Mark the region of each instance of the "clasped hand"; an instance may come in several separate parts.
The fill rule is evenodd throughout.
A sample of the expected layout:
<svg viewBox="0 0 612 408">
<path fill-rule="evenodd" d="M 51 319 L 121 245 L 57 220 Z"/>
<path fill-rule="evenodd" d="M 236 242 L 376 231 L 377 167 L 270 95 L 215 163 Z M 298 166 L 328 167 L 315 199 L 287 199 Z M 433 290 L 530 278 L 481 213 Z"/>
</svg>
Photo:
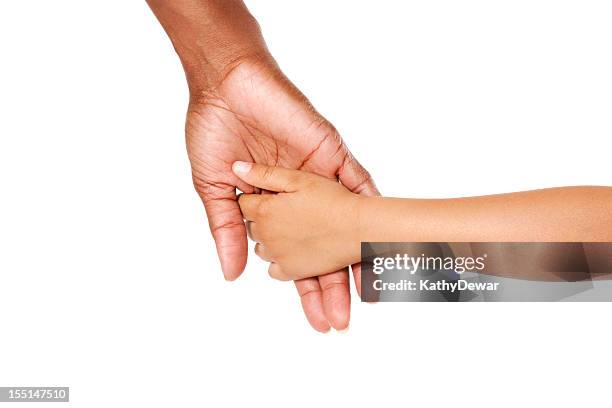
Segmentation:
<svg viewBox="0 0 612 408">
<path fill-rule="evenodd" d="M 360 248 L 359 234 L 360 204 L 365 197 L 352 193 L 338 182 L 312 173 L 237 161 L 232 168 L 237 177 L 249 185 L 277 193 L 278 194 L 242 194 L 238 201 L 244 218 L 247 223 L 248 236 L 256 242 L 255 253 L 264 260 L 270 262 L 269 273 L 272 278 L 283 280 L 296 280 L 333 272 L 341 269 L 358 261 Z"/>
</svg>

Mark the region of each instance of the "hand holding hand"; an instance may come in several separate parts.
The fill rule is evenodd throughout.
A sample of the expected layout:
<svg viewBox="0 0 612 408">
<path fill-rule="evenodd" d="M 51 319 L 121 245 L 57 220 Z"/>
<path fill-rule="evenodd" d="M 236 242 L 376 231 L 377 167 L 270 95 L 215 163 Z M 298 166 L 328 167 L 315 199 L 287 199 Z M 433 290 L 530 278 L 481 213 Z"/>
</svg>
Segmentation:
<svg viewBox="0 0 612 408">
<path fill-rule="evenodd" d="M 243 271 L 247 258 L 246 230 L 236 199 L 235 186 L 247 194 L 258 191 L 234 175 L 231 169 L 232 163 L 238 160 L 305 170 L 340 182 L 356 194 L 375 195 L 377 191 L 367 171 L 354 159 L 335 128 L 318 113 L 307 100 L 282 74 L 270 58 L 262 57 L 238 62 L 223 76 L 224 80 L 191 100 L 186 127 L 188 153 L 191 161 L 194 184 L 204 203 L 225 276 L 231 280 L 236 279 Z M 324 332 L 333 327 L 339 330 L 348 327 L 350 307 L 348 272 L 344 269 L 326 275 L 295 281 L 302 304 L 309 321 L 316 330 Z M 354 269 L 356 285 L 359 289 L 358 269 Z"/>
<path fill-rule="evenodd" d="M 306 172 L 243 162 L 234 162 L 233 171 L 241 180 L 250 185 L 278 193 L 279 194 L 244 194 L 240 196 L 239 203 L 243 216 L 249 225 L 249 236 L 256 242 L 255 253 L 263 259 L 270 262 L 269 274 L 274 278 L 281 280 L 294 280 L 333 272 L 358 261 L 360 251 L 359 224 L 360 213 L 359 208 L 362 197 L 349 191 L 337 181 Z"/>
</svg>

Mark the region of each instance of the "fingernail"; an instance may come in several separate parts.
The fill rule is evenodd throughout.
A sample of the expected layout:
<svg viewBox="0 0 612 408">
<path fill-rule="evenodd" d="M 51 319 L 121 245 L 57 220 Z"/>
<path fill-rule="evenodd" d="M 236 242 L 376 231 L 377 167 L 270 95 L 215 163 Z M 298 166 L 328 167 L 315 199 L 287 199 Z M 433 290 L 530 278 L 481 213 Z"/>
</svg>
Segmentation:
<svg viewBox="0 0 612 408">
<path fill-rule="evenodd" d="M 232 166 L 234 173 L 239 174 L 244 174 L 248 173 L 251 169 L 252 167 L 252 163 L 245 162 L 241 161 L 235 161 Z"/>
</svg>

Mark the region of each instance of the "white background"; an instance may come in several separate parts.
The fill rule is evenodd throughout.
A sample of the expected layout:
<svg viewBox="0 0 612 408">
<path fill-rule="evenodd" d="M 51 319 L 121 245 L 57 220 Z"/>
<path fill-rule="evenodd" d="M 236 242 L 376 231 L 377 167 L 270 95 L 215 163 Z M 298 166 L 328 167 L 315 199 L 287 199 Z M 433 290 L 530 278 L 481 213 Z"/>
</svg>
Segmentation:
<svg viewBox="0 0 612 408">
<path fill-rule="evenodd" d="M 463 406 L 609 406 L 610 304 L 361 304 L 354 299 L 349 333 L 317 334 L 306 323 L 293 284 L 270 281 L 263 263 L 251 258 L 243 277 L 232 283 L 223 281 L 201 203 L 193 190 L 182 134 L 187 95 L 182 69 L 168 39 L 143 1 L 2 1 L 0 12 L 0 386 L 70 385 L 72 407 L 321 406 Z M 609 141 L 612 134 L 612 7 L 608 1 L 314 1 L 248 1 L 280 66 L 342 133 L 355 155 L 372 171 L 383 194 L 416 197 L 460 196 L 576 184 L 612 184 Z"/>
</svg>

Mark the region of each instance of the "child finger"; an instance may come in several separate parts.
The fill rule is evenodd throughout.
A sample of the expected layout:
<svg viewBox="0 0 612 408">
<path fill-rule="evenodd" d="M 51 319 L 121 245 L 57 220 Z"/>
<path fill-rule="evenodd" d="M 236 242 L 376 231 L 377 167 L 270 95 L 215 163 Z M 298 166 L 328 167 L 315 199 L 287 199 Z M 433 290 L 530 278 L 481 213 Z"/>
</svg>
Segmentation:
<svg viewBox="0 0 612 408">
<path fill-rule="evenodd" d="M 258 194 L 241 194 L 238 198 L 238 203 L 240 207 L 242 213 L 245 220 L 254 221 L 256 220 L 259 206 L 261 205 L 261 201 L 264 199 L 262 195 Z"/>
<path fill-rule="evenodd" d="M 282 270 L 279 264 L 272 262 L 271 261 L 268 271 L 269 275 L 274 279 L 278 280 L 285 281 L 291 280 Z"/>
<path fill-rule="evenodd" d="M 273 260 L 266 247 L 260 243 L 256 243 L 254 250 L 257 256 L 258 256 L 263 260 L 269 262 L 273 262 Z"/>
</svg>

